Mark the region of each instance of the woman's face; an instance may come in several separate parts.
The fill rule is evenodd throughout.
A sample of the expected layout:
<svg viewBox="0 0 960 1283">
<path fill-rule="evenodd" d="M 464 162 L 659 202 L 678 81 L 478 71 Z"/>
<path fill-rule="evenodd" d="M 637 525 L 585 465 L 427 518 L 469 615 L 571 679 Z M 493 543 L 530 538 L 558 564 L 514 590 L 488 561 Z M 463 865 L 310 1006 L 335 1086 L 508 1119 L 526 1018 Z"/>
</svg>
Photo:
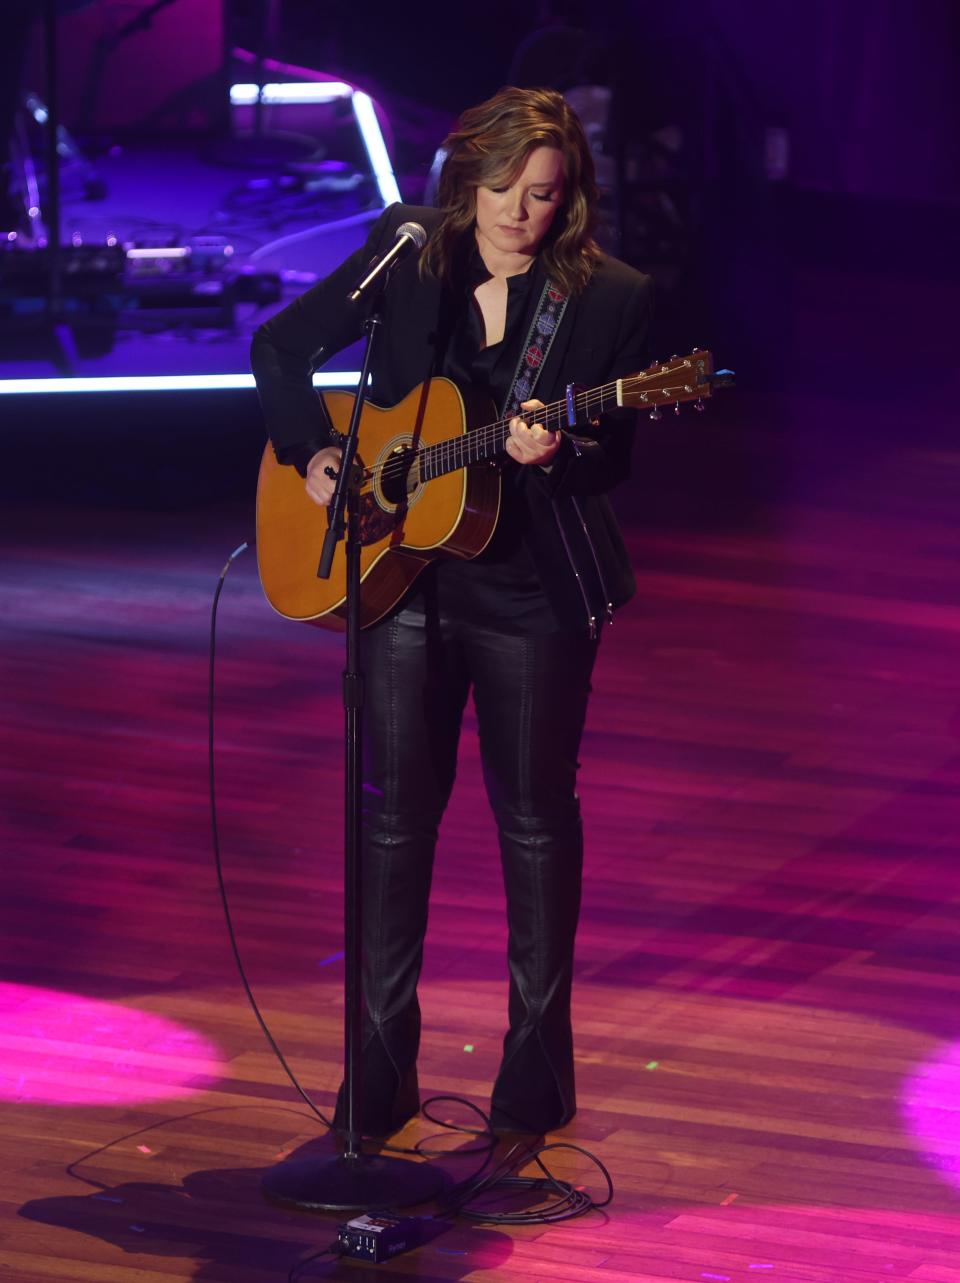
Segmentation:
<svg viewBox="0 0 960 1283">
<path fill-rule="evenodd" d="M 530 153 L 521 171 L 507 186 L 495 188 L 480 186 L 476 189 L 476 226 L 478 243 L 482 254 L 485 249 L 503 253 L 531 256 L 536 254 L 555 217 L 564 197 L 564 168 L 562 152 L 556 147 L 540 146 Z"/>
</svg>

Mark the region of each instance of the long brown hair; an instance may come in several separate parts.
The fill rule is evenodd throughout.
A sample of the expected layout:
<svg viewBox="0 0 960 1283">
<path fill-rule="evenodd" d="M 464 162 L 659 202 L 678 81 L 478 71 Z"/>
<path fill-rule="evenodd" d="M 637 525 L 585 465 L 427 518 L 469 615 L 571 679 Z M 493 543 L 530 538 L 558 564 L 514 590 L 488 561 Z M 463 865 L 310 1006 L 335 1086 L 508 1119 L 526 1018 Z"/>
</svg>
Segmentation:
<svg viewBox="0 0 960 1283">
<path fill-rule="evenodd" d="M 444 144 L 446 155 L 437 190 L 442 219 L 428 241 L 420 260 L 421 270 L 451 283 L 457 252 L 476 221 L 476 187 L 507 185 L 520 173 L 530 153 L 540 146 L 557 147 L 563 155 L 565 180 L 563 200 L 540 252 L 546 273 L 565 293 L 576 293 L 586 285 L 600 252 L 592 234 L 598 197 L 593 161 L 582 125 L 561 95 L 552 89 L 505 87 L 487 101 L 465 111 Z"/>
</svg>

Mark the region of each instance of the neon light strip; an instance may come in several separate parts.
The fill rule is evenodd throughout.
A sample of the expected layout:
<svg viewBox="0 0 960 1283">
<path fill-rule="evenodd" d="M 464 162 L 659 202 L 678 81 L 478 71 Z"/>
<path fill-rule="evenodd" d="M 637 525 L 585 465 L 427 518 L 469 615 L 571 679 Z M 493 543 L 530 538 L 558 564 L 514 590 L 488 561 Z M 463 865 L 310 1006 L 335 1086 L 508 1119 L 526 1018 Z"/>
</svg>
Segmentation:
<svg viewBox="0 0 960 1283">
<path fill-rule="evenodd" d="M 313 104 L 324 103 L 351 96 L 353 88 L 345 82 L 289 82 L 264 84 L 261 88 L 254 84 L 243 83 L 230 86 L 230 100 L 232 105 L 252 105 L 256 103 L 259 95 L 260 102 L 267 105 L 278 105 L 300 103 Z"/>
<path fill-rule="evenodd" d="M 349 96 L 353 93 L 352 87 L 344 82 L 284 82 L 264 84 L 261 91 L 261 102 L 265 104 L 322 103 Z"/>
<path fill-rule="evenodd" d="M 401 197 L 372 100 L 368 95 L 356 90 L 352 96 L 352 106 L 379 190 L 385 206 L 400 201 Z"/>
<path fill-rule="evenodd" d="M 253 376 L 248 374 L 206 374 L 193 375 L 98 376 L 94 377 L 0 379 L 0 395 L 6 394 L 167 391 L 253 389 L 255 385 Z M 313 387 L 355 387 L 359 380 L 359 370 L 313 374 Z"/>
<path fill-rule="evenodd" d="M 148 248 L 133 248 L 126 250 L 126 257 L 130 259 L 169 259 L 188 257 L 192 250 L 188 247 L 150 247 Z"/>
<path fill-rule="evenodd" d="M 321 103 L 349 97 L 374 176 L 384 205 L 401 201 L 401 196 L 372 99 L 366 94 L 342 82 L 284 82 L 265 84 L 261 87 L 248 83 L 238 83 L 230 87 L 230 100 L 232 105 L 254 105 L 259 99 L 262 104 L 276 105 L 299 103 Z"/>
</svg>

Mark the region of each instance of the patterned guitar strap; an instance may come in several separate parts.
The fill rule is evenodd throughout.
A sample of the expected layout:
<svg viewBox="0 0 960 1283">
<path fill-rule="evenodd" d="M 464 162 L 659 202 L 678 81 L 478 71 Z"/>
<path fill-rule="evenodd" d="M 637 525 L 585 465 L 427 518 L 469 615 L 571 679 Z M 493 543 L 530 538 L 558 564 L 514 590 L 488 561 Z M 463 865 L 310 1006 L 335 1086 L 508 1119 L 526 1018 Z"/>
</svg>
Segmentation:
<svg viewBox="0 0 960 1283">
<path fill-rule="evenodd" d="M 539 302 L 519 358 L 509 392 L 501 408 L 501 417 L 513 416 L 519 413 L 520 405 L 531 398 L 566 309 L 568 296 L 562 293 L 552 281 L 548 280 L 544 286 Z"/>
<path fill-rule="evenodd" d="M 519 413 L 519 404 L 531 398 L 564 314 L 569 299 L 548 279 L 542 294 L 520 358 L 511 389 L 501 412 L 502 417 Z M 569 502 L 572 504 L 591 549 L 604 599 L 607 600 L 607 591 L 600 566 L 576 498 L 571 496 Z M 575 569 L 555 496 L 551 501 L 562 539 L 578 582 L 580 578 Z M 584 599 L 589 617 L 589 631 L 591 638 L 596 638 L 598 629 L 597 622 L 585 594 Z M 612 608 L 607 606 L 607 616 L 611 618 Z"/>
</svg>

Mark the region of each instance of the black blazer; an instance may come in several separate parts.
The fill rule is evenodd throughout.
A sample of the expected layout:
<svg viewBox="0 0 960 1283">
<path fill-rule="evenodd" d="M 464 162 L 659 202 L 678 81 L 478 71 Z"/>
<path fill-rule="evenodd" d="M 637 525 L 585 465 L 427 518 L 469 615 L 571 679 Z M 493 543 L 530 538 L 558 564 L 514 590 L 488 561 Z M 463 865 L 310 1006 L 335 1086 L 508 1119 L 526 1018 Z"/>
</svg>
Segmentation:
<svg viewBox="0 0 960 1283">
<path fill-rule="evenodd" d="M 534 467 L 522 469 L 525 496 L 533 514 L 531 550 L 553 608 L 564 626 L 595 628 L 606 612 L 631 596 L 635 586 L 626 552 L 605 493 L 628 475 L 635 413 L 619 411 L 603 416 L 598 429 L 565 433 L 549 473 Z M 253 338 L 252 363 L 269 433 L 279 460 L 302 467 L 315 451 L 328 443 L 328 426 L 309 378 L 331 355 L 361 338 L 368 307 L 349 307 L 344 300 L 373 257 L 388 250 L 402 221 L 417 221 L 430 233 L 440 217 L 436 209 L 393 205 L 377 219 L 365 243 L 338 268 L 260 328 Z M 651 279 L 611 257 L 603 256 L 585 290 L 571 298 L 533 394 L 546 403 L 561 399 L 569 382 L 593 387 L 636 372 L 645 366 L 653 296 Z M 373 397 L 380 405 L 391 406 L 435 372 L 442 357 L 445 291 L 437 279 L 421 278 L 415 257 L 401 263 L 383 297 L 383 321 L 373 366 Z"/>
</svg>

